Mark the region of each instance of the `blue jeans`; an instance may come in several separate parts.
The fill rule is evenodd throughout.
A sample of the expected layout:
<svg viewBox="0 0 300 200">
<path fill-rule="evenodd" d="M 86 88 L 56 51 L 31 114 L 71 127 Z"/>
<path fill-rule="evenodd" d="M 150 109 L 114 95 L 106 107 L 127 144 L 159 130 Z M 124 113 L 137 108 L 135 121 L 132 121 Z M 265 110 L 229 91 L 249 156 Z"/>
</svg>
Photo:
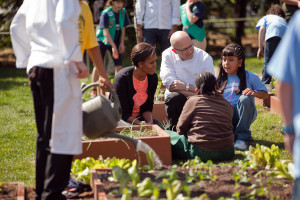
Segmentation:
<svg viewBox="0 0 300 200">
<path fill-rule="evenodd" d="M 160 45 L 161 52 L 162 52 L 169 47 L 170 47 L 170 42 L 168 38 L 168 33 L 169 35 L 170 30 L 166 29 L 144 29 L 143 32 L 143 42 L 145 42 L 153 46 L 155 46 L 158 42 Z"/>
<path fill-rule="evenodd" d="M 300 198 L 300 178 L 296 178 L 294 182 L 293 191 L 292 200 L 299 200 Z"/>
<path fill-rule="evenodd" d="M 233 130 L 235 138 L 235 139 L 240 140 L 252 141 L 253 139 L 251 135 L 250 126 L 253 123 L 257 116 L 257 113 L 254 101 L 254 97 L 250 95 L 249 96 L 241 95 L 239 99 L 238 103 L 234 108 L 234 113 L 232 121 L 233 125 Z"/>
<path fill-rule="evenodd" d="M 272 78 L 267 72 L 267 66 L 273 55 L 281 39 L 280 37 L 273 37 L 269 39 L 265 42 L 264 55 L 264 66 L 262 70 L 262 81 L 264 84 L 268 84 L 270 83 Z"/>
</svg>

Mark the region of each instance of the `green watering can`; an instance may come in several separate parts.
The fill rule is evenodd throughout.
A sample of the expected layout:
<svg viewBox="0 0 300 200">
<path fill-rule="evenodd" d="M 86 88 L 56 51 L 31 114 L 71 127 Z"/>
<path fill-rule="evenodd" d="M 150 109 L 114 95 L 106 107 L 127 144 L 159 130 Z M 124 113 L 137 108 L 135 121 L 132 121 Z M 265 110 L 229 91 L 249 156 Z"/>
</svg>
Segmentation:
<svg viewBox="0 0 300 200">
<path fill-rule="evenodd" d="M 119 99 L 115 91 L 113 91 L 108 87 L 107 87 L 111 94 L 115 102 L 112 102 L 103 95 L 99 95 L 87 101 L 82 104 L 83 118 L 83 134 L 89 138 L 92 139 L 98 138 L 102 136 L 107 133 L 111 132 L 117 125 L 118 121 L 120 121 L 121 117 L 121 108 L 120 104 Z M 95 86 L 99 86 L 100 82 L 96 82 L 90 84 L 86 86 L 82 89 L 82 94 L 89 88 Z"/>
</svg>

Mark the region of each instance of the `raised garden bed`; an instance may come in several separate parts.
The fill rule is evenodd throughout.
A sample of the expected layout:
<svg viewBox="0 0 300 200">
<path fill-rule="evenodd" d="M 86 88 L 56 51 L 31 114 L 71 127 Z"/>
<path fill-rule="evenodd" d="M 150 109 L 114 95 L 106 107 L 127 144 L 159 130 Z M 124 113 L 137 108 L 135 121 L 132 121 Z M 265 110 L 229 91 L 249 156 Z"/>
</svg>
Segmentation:
<svg viewBox="0 0 300 200">
<path fill-rule="evenodd" d="M 283 114 L 282 111 L 279 99 L 276 95 L 272 96 L 271 95 L 270 102 L 270 110 L 273 114 L 274 113 L 281 115 Z"/>
<path fill-rule="evenodd" d="M 271 199 L 271 198 L 284 200 L 291 199 L 292 181 L 284 178 L 275 178 L 268 175 L 271 170 L 254 169 L 252 168 L 243 169 L 240 167 L 234 167 L 217 167 L 192 169 L 178 168 L 174 170 L 171 167 L 158 170 L 154 170 L 150 172 L 141 171 L 138 173 L 140 177 L 140 183 L 147 178 L 151 180 L 151 184 L 158 186 L 160 191 L 159 198 L 166 198 L 171 199 L 167 194 L 166 189 L 161 188 L 162 182 L 166 182 L 162 185 L 168 186 L 167 181 L 162 181 L 164 179 L 172 183 L 172 176 L 176 179 L 178 186 L 180 185 L 178 181 L 181 181 L 181 192 L 182 196 L 188 196 L 187 191 L 189 190 L 190 197 L 203 197 L 208 196 L 204 199 L 222 199 L 236 197 L 232 199 Z M 91 176 L 91 182 L 93 187 L 95 200 L 110 199 L 120 199 L 122 196 L 122 192 L 118 192 L 121 185 L 117 182 L 108 181 L 108 177 L 111 176 L 111 170 L 107 169 L 93 169 Z M 132 195 L 130 199 L 150 199 L 151 195 L 144 197 L 138 197 L 138 189 L 132 191 Z M 156 178 L 162 173 L 166 173 L 166 171 L 170 173 L 168 177 Z M 185 191 L 183 184 L 186 185 L 189 189 Z M 133 184 L 129 184 L 126 188 L 131 188 Z M 174 183 L 173 192 L 176 188 Z"/>
<path fill-rule="evenodd" d="M 25 200 L 25 190 L 24 183 L 22 182 L 13 182 L 9 183 L 4 183 L 0 184 L 0 199 L 3 200 L 10 200 L 14 199 L 19 200 Z"/>
<path fill-rule="evenodd" d="M 145 154 L 142 152 L 137 152 L 133 144 L 130 142 L 118 139 L 111 139 L 108 138 L 104 139 L 99 139 L 83 141 L 83 153 L 74 157 L 74 159 L 80 159 L 88 157 L 93 157 L 94 159 L 98 159 L 100 155 L 104 158 L 110 157 L 110 158 L 114 157 L 119 158 L 126 158 L 132 160 L 136 159 L 143 165 L 147 165 L 147 160 Z M 143 126 L 132 126 L 131 129 L 133 130 L 148 129 L 155 132 L 159 135 L 155 136 L 140 137 L 136 139 L 138 139 L 147 144 L 154 150 L 164 165 L 171 165 L 172 163 L 171 147 L 169 135 L 162 129 L 156 125 L 147 125 Z M 117 127 L 114 132 L 118 133 L 129 127 Z"/>
<path fill-rule="evenodd" d="M 255 104 L 258 105 L 262 105 L 270 108 L 270 105 L 271 97 L 275 95 L 273 93 L 269 93 L 269 97 L 266 99 L 260 99 L 255 97 Z"/>
<path fill-rule="evenodd" d="M 168 120 L 165 108 L 165 104 L 164 101 L 160 101 L 160 102 L 155 103 L 153 106 L 152 114 L 154 119 L 155 119 L 163 123 L 167 123 Z"/>
</svg>

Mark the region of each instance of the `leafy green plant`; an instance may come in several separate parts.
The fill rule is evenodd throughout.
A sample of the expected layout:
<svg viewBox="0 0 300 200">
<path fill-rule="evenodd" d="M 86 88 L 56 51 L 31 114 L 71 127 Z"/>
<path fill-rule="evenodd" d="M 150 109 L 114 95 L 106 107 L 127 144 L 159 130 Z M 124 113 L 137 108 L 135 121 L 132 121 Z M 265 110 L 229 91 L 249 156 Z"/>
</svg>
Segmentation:
<svg viewBox="0 0 300 200">
<path fill-rule="evenodd" d="M 153 185 L 151 180 L 148 176 L 147 178 L 145 178 L 142 182 L 137 185 L 138 190 L 137 188 L 138 196 L 141 197 L 145 197 L 149 196 L 153 194 Z"/>
<path fill-rule="evenodd" d="M 153 170 L 155 165 L 154 156 L 152 149 L 150 151 L 146 153 L 146 156 L 148 164 L 150 169 Z"/>
<path fill-rule="evenodd" d="M 264 167 L 267 169 L 268 169 L 275 166 L 275 163 L 278 159 L 279 161 L 279 148 L 273 144 L 270 148 L 262 145 L 256 144 L 256 148 L 250 146 L 248 153 L 246 153 L 249 157 L 250 155 L 250 160 L 253 160 L 256 164 Z"/>
<path fill-rule="evenodd" d="M 158 136 L 158 134 L 155 130 L 144 128 L 146 127 L 140 127 L 140 129 L 139 130 L 135 130 L 134 131 L 133 126 L 128 126 L 130 127 L 127 127 L 121 130 L 119 134 L 122 135 L 127 136 L 133 138 L 141 137 L 152 136 Z"/>
<path fill-rule="evenodd" d="M 249 177 L 247 176 L 247 172 L 242 170 L 242 169 L 238 171 L 234 171 L 233 173 L 233 177 L 235 181 L 235 188 L 238 188 L 240 184 L 241 183 L 245 183 L 249 182 Z"/>
<path fill-rule="evenodd" d="M 173 180 L 173 181 L 170 179 L 163 178 L 162 183 L 162 184 L 166 189 L 166 195 L 168 200 L 172 200 L 176 198 L 176 197 L 183 189 L 183 183 L 181 181 L 177 180 Z"/>
<path fill-rule="evenodd" d="M 132 162 L 132 166 L 128 168 L 128 173 L 130 177 L 134 188 L 136 187 L 140 180 L 140 177 L 138 173 L 137 161 L 135 160 Z"/>
<path fill-rule="evenodd" d="M 121 200 L 130 200 L 132 196 L 132 190 L 128 189 L 129 188 L 125 188 L 124 187 L 122 196 Z"/>
<path fill-rule="evenodd" d="M 75 179 L 80 180 L 88 184 L 90 183 L 90 169 L 93 168 L 99 168 L 97 169 L 106 168 L 111 168 L 115 166 L 119 166 L 121 168 L 128 169 L 132 164 L 132 162 L 128 159 L 122 159 L 114 158 L 116 157 L 104 159 L 100 156 L 98 160 L 95 160 L 94 158 L 88 157 L 80 160 L 78 159 L 72 162 L 71 173 L 71 174 Z"/>
<path fill-rule="evenodd" d="M 120 186 L 119 191 L 122 192 L 123 190 L 127 185 L 130 181 L 130 176 L 127 171 L 128 170 L 123 169 L 118 166 L 114 166 L 112 169 L 112 175 L 113 179 L 115 182 L 119 182 Z"/>
<path fill-rule="evenodd" d="M 275 167 L 278 171 L 278 173 L 277 177 L 281 178 L 282 177 L 286 178 L 290 180 L 293 180 L 294 178 L 291 172 L 293 169 L 293 164 L 287 161 L 280 160 L 275 162 Z"/>
</svg>

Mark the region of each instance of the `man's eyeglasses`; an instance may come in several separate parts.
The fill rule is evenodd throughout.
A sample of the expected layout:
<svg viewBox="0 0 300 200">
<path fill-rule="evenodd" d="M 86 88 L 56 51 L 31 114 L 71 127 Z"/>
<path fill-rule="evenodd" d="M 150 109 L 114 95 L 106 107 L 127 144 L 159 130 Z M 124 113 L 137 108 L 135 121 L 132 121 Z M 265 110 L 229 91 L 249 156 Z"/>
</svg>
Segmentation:
<svg viewBox="0 0 300 200">
<path fill-rule="evenodd" d="M 192 44 L 186 48 L 182 49 L 173 48 L 176 50 L 181 52 L 185 52 L 192 48 L 193 46 L 193 44 Z"/>
</svg>

